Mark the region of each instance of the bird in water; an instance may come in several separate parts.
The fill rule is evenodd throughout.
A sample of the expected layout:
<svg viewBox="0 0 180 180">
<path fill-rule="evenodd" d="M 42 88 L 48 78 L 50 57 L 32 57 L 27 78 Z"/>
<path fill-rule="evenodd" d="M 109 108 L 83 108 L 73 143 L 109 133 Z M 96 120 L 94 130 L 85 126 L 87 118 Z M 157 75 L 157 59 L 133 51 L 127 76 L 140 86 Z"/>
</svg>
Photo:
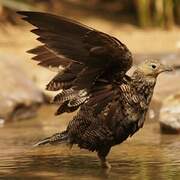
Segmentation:
<svg viewBox="0 0 180 180">
<path fill-rule="evenodd" d="M 59 115 L 66 112 L 70 113 L 78 109 L 77 113 L 64 131 L 53 135 L 37 143 L 36 146 L 47 144 L 60 144 L 64 143 L 70 146 L 76 144 L 81 148 L 87 149 L 90 151 L 96 151 L 101 163 L 102 167 L 109 169 L 110 165 L 107 161 L 106 158 L 112 146 L 119 144 L 136 133 L 143 126 L 148 108 L 151 100 L 158 75 L 163 72 L 172 70 L 172 68 L 164 65 L 155 60 L 147 60 L 138 66 L 132 75 L 128 77 L 127 72 L 131 67 L 133 63 L 132 54 L 125 45 L 116 38 L 67 18 L 46 13 L 38 12 L 30 12 L 22 11 L 18 13 L 23 15 L 23 19 L 36 27 L 32 32 L 39 36 L 37 39 L 42 45 L 31 50 L 28 52 L 35 55 L 34 60 L 38 61 L 39 65 L 57 71 L 57 75 L 48 83 L 46 89 L 50 91 L 60 91 L 54 98 L 53 102 L 60 105 L 55 115 Z"/>
</svg>

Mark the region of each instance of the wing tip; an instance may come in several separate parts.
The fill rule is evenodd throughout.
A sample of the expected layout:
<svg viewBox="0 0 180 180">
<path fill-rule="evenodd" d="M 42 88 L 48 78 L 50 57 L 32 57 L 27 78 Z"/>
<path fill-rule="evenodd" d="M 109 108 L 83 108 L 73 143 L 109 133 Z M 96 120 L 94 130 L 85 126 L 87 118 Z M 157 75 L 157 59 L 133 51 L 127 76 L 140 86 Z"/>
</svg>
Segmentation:
<svg viewBox="0 0 180 180">
<path fill-rule="evenodd" d="M 16 13 L 24 17 L 21 18 L 25 20 L 27 19 L 31 16 L 37 12 L 31 11 L 17 11 Z"/>
<path fill-rule="evenodd" d="M 31 15 L 30 11 L 17 11 L 16 13 L 21 16 L 22 16 L 21 19 L 25 21 L 30 23 L 30 15 Z"/>
<path fill-rule="evenodd" d="M 32 11 L 17 11 L 16 13 L 21 16 L 22 16 L 22 20 L 24 20 L 32 24 L 31 20 L 37 18 L 39 18 L 37 17 L 43 14 L 46 15 L 44 14 L 49 14 L 47 13 Z"/>
<path fill-rule="evenodd" d="M 40 11 L 16 11 L 16 13 L 22 16 L 31 17 L 37 17 L 41 15 L 47 16 L 52 15 L 50 16 L 54 15 L 46 12 Z"/>
<path fill-rule="evenodd" d="M 21 15 L 26 16 L 27 12 L 30 12 L 28 11 L 16 11 L 17 14 Z"/>
<path fill-rule="evenodd" d="M 16 11 L 17 14 L 24 16 L 28 16 L 34 14 L 40 13 L 41 12 L 29 11 Z"/>
<path fill-rule="evenodd" d="M 35 54 L 34 51 L 34 49 L 29 49 L 31 50 L 27 50 L 26 53 L 31 54 Z"/>
</svg>

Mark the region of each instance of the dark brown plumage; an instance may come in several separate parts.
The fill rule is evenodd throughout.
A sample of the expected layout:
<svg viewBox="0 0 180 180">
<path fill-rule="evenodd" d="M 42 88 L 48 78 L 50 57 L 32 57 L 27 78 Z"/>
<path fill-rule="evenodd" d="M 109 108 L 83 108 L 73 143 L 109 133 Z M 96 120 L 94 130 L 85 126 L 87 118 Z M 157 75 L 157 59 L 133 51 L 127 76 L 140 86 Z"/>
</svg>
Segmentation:
<svg viewBox="0 0 180 180">
<path fill-rule="evenodd" d="M 97 151 L 103 167 L 109 167 L 106 157 L 112 146 L 119 144 L 129 137 L 133 135 L 137 130 L 143 126 L 146 114 L 153 92 L 157 77 L 161 72 L 171 70 L 157 61 L 149 60 L 138 66 L 131 77 L 126 75 L 126 73 L 132 65 L 132 57 L 130 52 L 125 45 L 115 38 L 111 36 L 93 29 L 71 20 L 46 13 L 34 12 L 18 12 L 25 17 L 22 18 L 36 27 L 32 32 L 38 35 L 38 40 L 44 44 L 28 52 L 36 55 L 33 59 L 39 62 L 39 65 L 50 68 L 54 68 L 58 71 L 57 75 L 53 78 L 47 86 L 47 90 L 54 91 L 63 90 L 54 97 L 54 103 L 61 105 L 57 111 L 56 115 L 66 112 L 72 112 L 80 108 L 77 114 L 69 124 L 67 128 L 64 132 L 58 133 L 37 143 L 36 145 L 48 144 L 56 144 L 64 142 L 70 145 L 77 144 L 80 148 L 84 148 L 93 151 Z"/>
</svg>

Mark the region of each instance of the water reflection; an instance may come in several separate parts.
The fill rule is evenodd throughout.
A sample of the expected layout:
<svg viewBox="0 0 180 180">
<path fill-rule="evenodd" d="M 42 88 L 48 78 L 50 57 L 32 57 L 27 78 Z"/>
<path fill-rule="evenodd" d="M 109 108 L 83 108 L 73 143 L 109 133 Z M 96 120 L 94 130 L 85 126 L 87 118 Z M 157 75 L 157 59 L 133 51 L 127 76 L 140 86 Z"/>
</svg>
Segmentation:
<svg viewBox="0 0 180 180">
<path fill-rule="evenodd" d="M 1 139 L 0 140 L 0 179 L 45 179 L 84 179 L 90 179 L 94 180 L 99 179 L 131 179 L 136 180 L 165 179 L 180 179 L 180 137 L 176 135 L 160 135 L 158 131 L 158 127 L 157 123 L 147 124 L 139 133 L 122 145 L 114 147 L 109 156 L 109 160 L 112 165 L 112 169 L 109 171 L 101 169 L 95 153 L 90 153 L 85 150 L 80 150 L 75 146 L 71 152 L 65 146 L 49 146 L 37 148 L 32 148 L 32 144 L 39 138 L 51 133 L 61 128 L 63 128 L 66 121 L 61 119 L 60 121 L 52 116 L 53 109 L 48 111 L 46 111 L 46 118 L 44 118 L 44 113 L 39 115 L 39 118 L 29 121 L 10 124 L 1 129 L 0 132 Z M 48 109 L 43 109 L 43 112 Z M 58 123 L 60 127 L 57 126 Z"/>
</svg>

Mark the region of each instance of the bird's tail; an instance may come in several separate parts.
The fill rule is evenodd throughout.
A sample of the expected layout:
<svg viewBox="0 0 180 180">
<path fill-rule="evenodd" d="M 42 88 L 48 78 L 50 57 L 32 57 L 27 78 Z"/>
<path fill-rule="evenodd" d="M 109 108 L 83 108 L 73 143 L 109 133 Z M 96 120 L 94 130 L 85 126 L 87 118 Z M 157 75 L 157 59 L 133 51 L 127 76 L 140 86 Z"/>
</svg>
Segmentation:
<svg viewBox="0 0 180 180">
<path fill-rule="evenodd" d="M 68 142 L 68 132 L 66 131 L 64 131 L 60 133 L 57 133 L 40 141 L 35 144 L 34 143 L 34 147 L 40 146 L 41 145 L 50 144 L 54 145 L 52 144 L 56 145 L 54 144 L 59 144 Z"/>
</svg>

